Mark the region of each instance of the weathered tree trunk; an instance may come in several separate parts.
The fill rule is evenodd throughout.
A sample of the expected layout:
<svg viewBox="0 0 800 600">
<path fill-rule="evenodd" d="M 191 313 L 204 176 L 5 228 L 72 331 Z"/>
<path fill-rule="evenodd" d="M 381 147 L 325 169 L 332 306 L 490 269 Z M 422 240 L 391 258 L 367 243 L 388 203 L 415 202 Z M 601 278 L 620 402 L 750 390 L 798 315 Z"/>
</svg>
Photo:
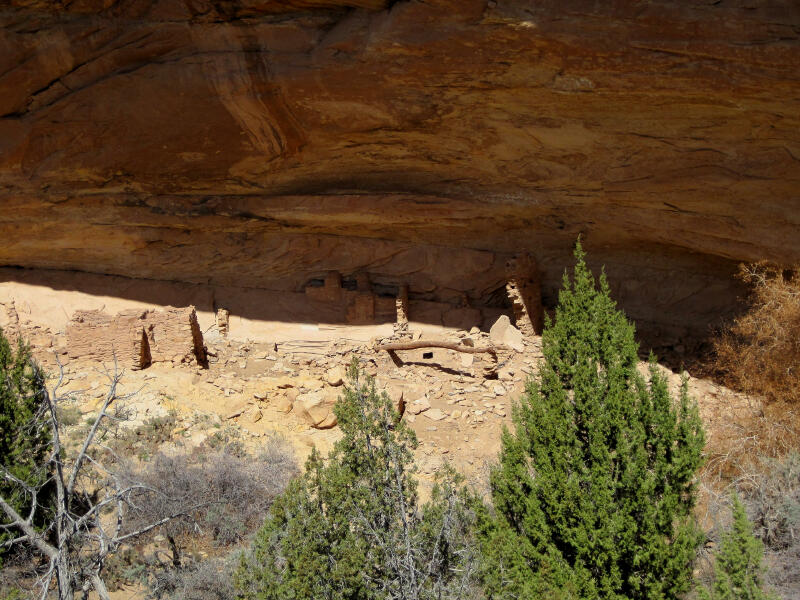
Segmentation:
<svg viewBox="0 0 800 600">
<path fill-rule="evenodd" d="M 412 350 L 426 348 L 441 348 L 463 353 L 474 354 L 488 354 L 491 358 L 491 363 L 483 367 L 483 376 L 489 378 L 494 378 L 497 374 L 497 348 L 490 346 L 477 347 L 441 340 L 415 340 L 417 341 L 399 342 L 395 342 L 381 345 L 377 349 L 386 351 L 396 358 L 395 351 Z"/>
<path fill-rule="evenodd" d="M 181 567 L 180 553 L 179 548 L 173 536 L 169 535 L 167 538 L 171 549 L 172 555 L 172 562 L 174 567 L 179 568 Z"/>
<path fill-rule="evenodd" d="M 493 356 L 497 355 L 497 350 L 494 346 L 476 347 L 440 340 L 419 340 L 415 341 L 390 343 L 379 346 L 379 350 L 393 351 L 418 349 L 425 348 L 443 348 L 459 352 L 475 354 L 482 353 L 487 353 Z"/>
<path fill-rule="evenodd" d="M 99 574 L 95 574 L 92 578 L 93 585 L 95 590 L 99 596 L 100 600 L 111 600 L 106 586 Z"/>
<path fill-rule="evenodd" d="M 59 600 L 74 600 L 73 577 L 72 569 L 70 563 L 69 556 L 69 552 L 65 550 L 59 553 L 56 563 L 58 590 L 58 594 Z"/>
</svg>

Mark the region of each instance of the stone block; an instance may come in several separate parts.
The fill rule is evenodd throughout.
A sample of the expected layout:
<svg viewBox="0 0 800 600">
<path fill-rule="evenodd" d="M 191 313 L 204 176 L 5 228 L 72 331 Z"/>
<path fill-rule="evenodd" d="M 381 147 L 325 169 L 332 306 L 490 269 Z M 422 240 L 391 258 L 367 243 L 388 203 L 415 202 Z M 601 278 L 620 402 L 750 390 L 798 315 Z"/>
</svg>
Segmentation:
<svg viewBox="0 0 800 600">
<path fill-rule="evenodd" d="M 501 315 L 490 330 L 490 338 L 495 344 L 504 345 L 518 352 L 523 352 L 525 348 L 522 333 L 515 327 L 511 323 L 508 315 Z"/>
<path fill-rule="evenodd" d="M 312 427 L 318 429 L 328 429 L 337 425 L 337 418 L 333 412 L 333 408 L 338 398 L 338 394 L 332 390 L 328 389 L 326 390 L 320 390 L 300 395 L 296 399 L 293 410 Z"/>
</svg>

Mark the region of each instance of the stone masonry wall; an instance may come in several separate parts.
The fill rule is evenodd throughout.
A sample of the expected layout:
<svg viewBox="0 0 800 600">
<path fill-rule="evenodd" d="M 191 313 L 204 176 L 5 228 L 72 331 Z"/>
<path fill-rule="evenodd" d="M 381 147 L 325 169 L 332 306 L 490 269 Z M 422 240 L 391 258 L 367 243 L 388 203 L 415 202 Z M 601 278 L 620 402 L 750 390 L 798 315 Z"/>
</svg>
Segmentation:
<svg viewBox="0 0 800 600">
<path fill-rule="evenodd" d="M 149 310 L 127 310 L 112 316 L 100 311 L 77 311 L 66 328 L 67 350 L 70 359 L 90 359 L 102 361 L 111 361 L 116 359 L 120 366 L 136 369 L 143 369 L 153 363 L 164 362 L 175 364 L 189 364 L 206 365 L 206 358 L 202 335 L 198 324 L 194 307 L 178 308 L 169 307 L 163 311 Z"/>
</svg>

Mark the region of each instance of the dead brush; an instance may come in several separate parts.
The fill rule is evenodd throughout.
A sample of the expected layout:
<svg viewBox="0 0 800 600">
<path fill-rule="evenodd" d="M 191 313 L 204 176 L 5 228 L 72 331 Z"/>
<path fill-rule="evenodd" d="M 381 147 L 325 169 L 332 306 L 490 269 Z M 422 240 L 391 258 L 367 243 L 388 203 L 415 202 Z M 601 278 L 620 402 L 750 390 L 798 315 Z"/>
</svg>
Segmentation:
<svg viewBox="0 0 800 600">
<path fill-rule="evenodd" d="M 715 407 L 719 415 L 706 448 L 707 462 L 700 474 L 698 513 L 711 542 L 716 542 L 728 516 L 728 504 L 731 492 L 736 491 L 745 502 L 759 538 L 765 543 L 768 572 L 767 580 L 784 598 L 797 597 L 800 592 L 800 497 L 800 310 L 800 271 L 761 263 L 740 266 L 739 278 L 751 286 L 750 309 L 719 333 L 714 343 L 714 357 L 709 369 L 719 381 L 745 395 L 737 395 L 738 401 Z M 706 560 L 705 570 L 710 569 L 710 561 Z"/>
<path fill-rule="evenodd" d="M 752 395 L 759 395 L 770 401 L 800 402 L 800 276 L 797 269 L 784 269 L 764 262 L 741 266 L 738 277 L 752 288 L 750 309 L 722 331 L 714 345 L 716 369 L 728 386 Z"/>
<path fill-rule="evenodd" d="M 701 480 L 708 486 L 719 492 L 724 491 L 729 485 L 746 481 L 762 469 L 762 461 L 766 459 L 779 459 L 791 453 L 800 450 L 800 405 L 785 401 L 774 401 L 759 405 L 755 403 L 745 412 L 739 411 L 737 415 L 717 428 L 707 446 L 706 451 L 707 461 L 701 472 Z"/>
<path fill-rule="evenodd" d="M 704 479 L 718 489 L 758 471 L 762 459 L 776 459 L 800 448 L 800 276 L 797 269 L 785 269 L 763 262 L 741 266 L 738 277 L 751 286 L 750 309 L 721 331 L 714 343 L 713 373 L 727 386 L 753 397 L 750 410 L 731 417 L 714 437 L 715 441 L 707 448 L 709 460 L 704 470 Z"/>
</svg>

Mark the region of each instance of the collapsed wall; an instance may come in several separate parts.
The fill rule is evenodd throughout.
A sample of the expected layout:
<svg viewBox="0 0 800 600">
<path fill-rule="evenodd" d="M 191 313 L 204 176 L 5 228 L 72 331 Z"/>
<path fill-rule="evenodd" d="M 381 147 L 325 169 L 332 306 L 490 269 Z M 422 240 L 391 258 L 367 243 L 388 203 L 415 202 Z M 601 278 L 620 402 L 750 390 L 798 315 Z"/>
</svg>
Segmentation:
<svg viewBox="0 0 800 600">
<path fill-rule="evenodd" d="M 543 324 L 543 311 L 541 293 L 541 286 L 536 259 L 526 254 L 511 257 L 506 265 L 507 275 L 506 290 L 513 309 L 517 327 L 526 335 L 542 334 Z"/>
<path fill-rule="evenodd" d="M 39 353 L 39 359 L 44 358 L 45 362 L 52 358 L 52 352 L 55 344 L 55 340 L 51 330 L 46 326 L 40 323 L 36 323 L 28 319 L 20 318 L 16 304 L 13 299 L 0 299 L 0 329 L 8 341 L 13 345 L 21 342 L 30 346 L 33 351 Z"/>
</svg>

